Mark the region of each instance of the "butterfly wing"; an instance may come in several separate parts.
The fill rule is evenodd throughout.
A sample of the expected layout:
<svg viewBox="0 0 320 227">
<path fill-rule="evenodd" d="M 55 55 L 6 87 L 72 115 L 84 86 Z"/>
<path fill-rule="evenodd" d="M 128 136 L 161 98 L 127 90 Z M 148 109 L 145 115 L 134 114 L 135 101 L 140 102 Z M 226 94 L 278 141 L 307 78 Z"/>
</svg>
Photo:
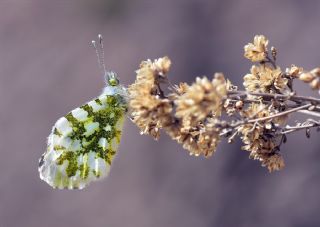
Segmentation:
<svg viewBox="0 0 320 227">
<path fill-rule="evenodd" d="M 120 140 L 126 109 L 121 95 L 105 95 L 105 94 L 75 109 L 60 119 L 56 122 L 48 139 L 47 151 L 41 157 L 39 163 L 39 168 L 40 178 L 48 183 L 52 187 L 61 189 L 65 188 L 72 189 L 78 188 L 79 189 L 83 188 L 89 183 L 107 176 L 116 153 Z"/>
</svg>

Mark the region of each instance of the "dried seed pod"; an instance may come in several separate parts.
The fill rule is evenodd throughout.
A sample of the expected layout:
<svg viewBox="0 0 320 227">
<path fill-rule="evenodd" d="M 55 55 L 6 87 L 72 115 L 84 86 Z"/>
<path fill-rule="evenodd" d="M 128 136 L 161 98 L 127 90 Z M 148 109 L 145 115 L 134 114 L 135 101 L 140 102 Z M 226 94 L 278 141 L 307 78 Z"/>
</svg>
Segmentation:
<svg viewBox="0 0 320 227">
<path fill-rule="evenodd" d="M 271 54 L 274 60 L 276 60 L 277 53 L 277 49 L 276 48 L 272 46 L 271 49 Z"/>
<path fill-rule="evenodd" d="M 295 65 L 291 65 L 291 67 L 286 69 L 286 74 L 294 78 L 298 78 L 301 73 L 303 72 L 303 68 L 301 67 L 299 67 Z"/>
<path fill-rule="evenodd" d="M 313 111 L 316 107 L 317 106 L 310 106 L 308 109 L 309 111 Z"/>
<path fill-rule="evenodd" d="M 269 122 L 265 124 L 265 128 L 269 130 L 272 129 L 272 124 Z"/>
<path fill-rule="evenodd" d="M 310 128 L 307 128 L 306 131 L 306 137 L 309 138 L 310 138 L 311 135 Z"/>
<path fill-rule="evenodd" d="M 310 73 L 314 74 L 315 76 L 320 77 L 320 68 L 318 68 L 320 67 L 316 68 L 310 71 Z"/>
<path fill-rule="evenodd" d="M 313 88 L 311 89 L 318 90 L 320 89 L 320 77 L 313 79 L 310 84 L 310 86 Z"/>
<path fill-rule="evenodd" d="M 284 133 L 283 138 L 283 143 L 286 143 L 287 141 L 287 137 Z"/>
<path fill-rule="evenodd" d="M 306 73 L 303 73 L 299 75 L 299 79 L 304 82 L 309 83 L 314 79 L 314 75 L 313 74 L 309 72 L 304 72 Z"/>
<path fill-rule="evenodd" d="M 244 104 L 242 100 L 240 100 L 236 102 L 236 107 L 239 111 L 240 110 L 242 109 Z"/>
</svg>

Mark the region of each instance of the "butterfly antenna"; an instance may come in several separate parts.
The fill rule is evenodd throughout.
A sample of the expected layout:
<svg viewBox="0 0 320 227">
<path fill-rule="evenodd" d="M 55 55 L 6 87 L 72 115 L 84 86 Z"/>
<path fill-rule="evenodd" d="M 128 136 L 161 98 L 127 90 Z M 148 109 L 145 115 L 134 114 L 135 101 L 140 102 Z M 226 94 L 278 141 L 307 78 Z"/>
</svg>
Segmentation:
<svg viewBox="0 0 320 227">
<path fill-rule="evenodd" d="M 101 53 L 101 57 L 100 55 L 101 59 L 101 62 L 102 68 L 106 74 L 105 58 L 104 47 L 103 42 L 103 38 L 101 34 L 98 35 L 98 36 L 100 47 Z"/>
<path fill-rule="evenodd" d="M 92 40 L 92 46 L 94 47 L 97 57 L 99 67 L 103 74 L 105 79 L 106 83 L 110 85 L 115 86 L 120 83 L 119 82 L 119 81 L 116 73 L 111 71 L 109 73 L 106 69 L 105 62 L 105 55 L 104 51 L 103 38 L 101 34 L 99 34 L 98 37 L 98 45 L 97 42 L 94 40 Z"/>
<path fill-rule="evenodd" d="M 100 54 L 95 40 L 92 40 L 91 43 L 93 47 L 95 50 L 97 58 L 98 65 L 100 70 L 101 70 L 104 75 L 105 71 L 102 65 L 102 61 L 100 60 L 102 60 Z"/>
</svg>

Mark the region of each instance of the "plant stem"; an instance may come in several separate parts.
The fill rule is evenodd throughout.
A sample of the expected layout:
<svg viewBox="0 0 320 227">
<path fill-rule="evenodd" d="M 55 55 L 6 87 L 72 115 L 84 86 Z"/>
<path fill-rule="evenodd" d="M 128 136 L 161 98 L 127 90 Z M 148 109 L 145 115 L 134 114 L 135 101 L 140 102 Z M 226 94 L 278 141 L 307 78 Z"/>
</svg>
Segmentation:
<svg viewBox="0 0 320 227">
<path fill-rule="evenodd" d="M 266 63 L 270 63 L 273 67 L 275 70 L 277 67 L 275 61 L 270 58 L 268 54 L 266 57 L 267 60 Z"/>
<path fill-rule="evenodd" d="M 300 110 L 297 112 L 301 113 L 306 114 L 311 116 L 320 118 L 320 113 L 312 111 L 306 110 Z"/>
<path fill-rule="evenodd" d="M 320 122 L 312 122 L 314 123 L 304 124 L 306 125 L 294 126 L 289 126 L 285 127 L 283 131 L 282 130 L 281 134 L 286 134 L 300 130 L 305 129 L 311 128 L 314 127 L 318 127 L 320 126 Z"/>
<path fill-rule="evenodd" d="M 234 123 L 229 124 L 225 127 L 230 129 L 230 131 L 227 130 L 227 131 L 219 135 L 221 135 L 221 136 L 229 133 L 229 132 L 242 125 L 250 123 L 254 123 L 255 124 L 261 121 L 263 121 L 271 119 L 285 115 L 302 110 L 307 108 L 313 105 L 311 104 L 305 104 L 305 105 L 290 109 L 286 111 L 280 112 L 276 114 L 265 117 L 253 119 L 245 120 L 241 120 Z"/>
<path fill-rule="evenodd" d="M 295 102 L 300 103 L 304 101 L 310 102 L 315 105 L 320 105 L 320 99 L 315 98 L 313 97 L 309 97 L 294 95 L 275 94 L 265 93 L 254 92 L 242 91 L 228 91 L 228 96 L 231 95 L 245 96 L 246 97 L 250 95 L 254 96 L 258 96 L 262 97 L 266 99 L 288 100 Z"/>
<path fill-rule="evenodd" d="M 246 122 L 248 123 L 253 123 L 261 121 L 263 121 L 278 117 L 285 115 L 301 110 L 305 109 L 313 105 L 311 104 L 308 104 L 301 106 L 291 109 L 290 109 L 286 111 L 280 112 L 276 114 L 265 117 L 255 119 L 251 119 Z"/>
</svg>

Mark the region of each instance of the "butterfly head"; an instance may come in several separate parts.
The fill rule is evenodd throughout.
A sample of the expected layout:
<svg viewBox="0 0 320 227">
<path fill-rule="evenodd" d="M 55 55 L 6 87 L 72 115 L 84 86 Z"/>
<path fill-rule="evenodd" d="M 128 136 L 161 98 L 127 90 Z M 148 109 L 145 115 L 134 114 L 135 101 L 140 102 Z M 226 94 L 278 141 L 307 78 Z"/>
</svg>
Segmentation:
<svg viewBox="0 0 320 227">
<path fill-rule="evenodd" d="M 105 80 L 108 86 L 117 86 L 119 85 L 119 81 L 117 77 L 117 74 L 115 72 L 111 71 L 109 72 L 105 72 Z"/>
<path fill-rule="evenodd" d="M 105 79 L 106 85 L 103 90 L 102 94 L 105 95 L 120 95 L 122 98 L 123 96 L 123 101 L 126 103 L 128 100 L 128 92 L 126 88 L 122 85 L 120 83 L 116 73 L 112 71 L 110 71 L 105 73 Z"/>
</svg>

